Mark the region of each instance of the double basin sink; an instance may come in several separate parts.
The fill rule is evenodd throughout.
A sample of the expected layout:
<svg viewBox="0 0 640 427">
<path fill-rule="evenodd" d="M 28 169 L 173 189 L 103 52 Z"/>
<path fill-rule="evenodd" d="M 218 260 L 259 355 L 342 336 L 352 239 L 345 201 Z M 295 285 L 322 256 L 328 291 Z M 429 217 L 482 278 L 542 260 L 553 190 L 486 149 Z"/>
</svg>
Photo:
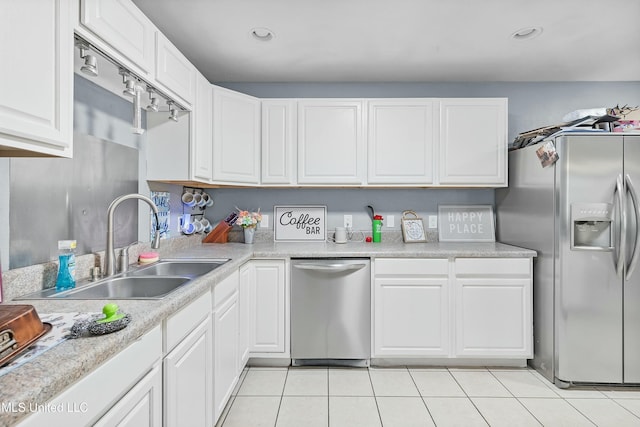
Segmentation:
<svg viewBox="0 0 640 427">
<path fill-rule="evenodd" d="M 58 299 L 81 300 L 106 299 L 161 299 L 195 279 L 214 270 L 230 260 L 228 259 L 207 259 L 203 260 L 162 260 L 150 265 L 135 269 L 69 290 L 58 292 L 54 289 L 48 289 L 21 297 L 20 299 Z"/>
</svg>

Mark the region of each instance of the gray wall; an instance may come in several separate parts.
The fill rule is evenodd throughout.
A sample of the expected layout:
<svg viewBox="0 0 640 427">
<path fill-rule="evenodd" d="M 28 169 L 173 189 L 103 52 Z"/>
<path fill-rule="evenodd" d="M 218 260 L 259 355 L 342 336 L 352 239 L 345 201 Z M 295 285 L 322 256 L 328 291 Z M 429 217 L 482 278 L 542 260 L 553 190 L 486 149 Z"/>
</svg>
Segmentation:
<svg viewBox="0 0 640 427">
<path fill-rule="evenodd" d="M 450 189 L 343 189 L 215 189 L 206 191 L 214 198 L 214 205 L 207 209 L 207 217 L 217 221 L 224 218 L 237 207 L 246 210 L 256 210 L 260 208 L 263 213 L 270 214 L 269 227 L 273 229 L 273 205 L 327 205 L 327 230 L 343 225 L 343 214 L 352 214 L 354 230 L 368 231 L 371 227 L 371 222 L 366 205 L 371 205 L 377 213 L 383 215 L 386 220 L 389 215 L 395 215 L 395 227 L 388 227 L 388 221 L 384 221 L 384 230 L 399 230 L 402 210 L 415 210 L 425 221 L 427 226 L 427 216 L 437 214 L 438 204 L 494 204 L 494 190 L 485 189 L 464 190 Z"/>
</svg>

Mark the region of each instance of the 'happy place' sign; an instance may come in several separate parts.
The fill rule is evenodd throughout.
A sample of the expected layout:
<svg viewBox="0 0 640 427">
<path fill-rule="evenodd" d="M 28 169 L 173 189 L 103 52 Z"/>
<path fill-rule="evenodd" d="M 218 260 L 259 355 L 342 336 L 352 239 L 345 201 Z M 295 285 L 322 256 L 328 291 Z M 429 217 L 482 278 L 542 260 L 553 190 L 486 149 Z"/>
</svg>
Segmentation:
<svg viewBox="0 0 640 427">
<path fill-rule="evenodd" d="M 327 210 L 326 206 L 274 206 L 274 241 L 326 241 L 326 214 Z"/>
<path fill-rule="evenodd" d="M 438 223 L 439 241 L 444 242 L 495 242 L 495 233 L 494 220 L 492 206 L 488 205 L 440 205 L 438 209 Z"/>
</svg>

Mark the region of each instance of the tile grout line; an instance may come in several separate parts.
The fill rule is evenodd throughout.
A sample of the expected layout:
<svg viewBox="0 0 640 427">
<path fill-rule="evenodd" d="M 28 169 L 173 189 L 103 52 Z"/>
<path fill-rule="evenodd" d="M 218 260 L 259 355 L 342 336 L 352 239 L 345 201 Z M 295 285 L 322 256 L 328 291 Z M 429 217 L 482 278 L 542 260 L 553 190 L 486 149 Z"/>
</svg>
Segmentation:
<svg viewBox="0 0 640 427">
<path fill-rule="evenodd" d="M 592 419 L 568 401 L 569 397 L 565 397 L 561 395 L 555 391 L 554 387 L 556 387 L 552 382 L 550 386 L 546 383 L 540 378 L 536 375 L 532 373 L 535 378 L 542 383 L 553 392 L 562 400 L 573 408 L 579 413 L 585 417 L 588 421 L 595 425 L 597 425 Z M 623 409 L 628 412 L 636 418 L 640 418 L 640 417 L 635 414 L 620 404 L 614 399 L 602 392 L 598 387 L 594 387 L 594 390 L 598 391 L 604 396 L 604 399 L 612 400 L 616 404 L 617 404 Z M 602 400 L 603 398 L 595 398 L 595 400 Z M 580 399 L 580 397 L 575 397 L 576 399 Z"/>
<path fill-rule="evenodd" d="M 567 400 L 563 398 L 564 401 L 573 408 L 580 414 L 584 417 L 592 424 L 596 426 L 598 425 L 589 417 L 584 413 L 578 409 L 578 408 L 573 405 Z"/>
<path fill-rule="evenodd" d="M 437 425 L 433 416 L 430 411 L 428 406 L 425 400 L 425 396 L 422 395 L 418 386 L 417 385 L 410 369 L 408 369 L 409 374 L 417 390 L 421 400 L 428 414 L 434 425 L 434 426 Z"/>
<path fill-rule="evenodd" d="M 620 404 L 618 400 L 614 399 L 611 399 L 612 401 L 623 409 L 628 412 L 635 417 L 640 419 L 640 416 L 638 415 L 637 415 L 621 404 Z"/>
<path fill-rule="evenodd" d="M 510 393 L 513 397 L 525 410 L 527 412 L 542 426 L 544 425 L 541 420 L 540 420 L 521 402 L 519 397 L 514 394 L 506 385 L 502 383 L 499 378 L 495 376 L 495 375 L 491 369 L 489 369 L 489 371 L 494 378 Z M 561 398 L 563 397 L 559 396 L 556 392 L 556 395 Z M 543 384 L 543 386 L 547 386 L 545 385 Z"/>
<path fill-rule="evenodd" d="M 375 390 L 372 379 L 371 378 L 371 374 L 368 366 L 367 368 L 367 372 L 370 382 L 372 390 L 374 401 L 376 406 L 376 410 L 378 414 L 378 418 L 380 422 L 381 427 L 383 426 L 383 423 L 378 403 L 378 397 Z"/>
<path fill-rule="evenodd" d="M 454 380 L 462 390 L 469 401 L 473 406 L 488 426 L 490 426 L 490 424 L 482 413 L 478 408 L 466 391 L 458 381 L 456 377 L 451 372 L 449 368 L 447 368 L 447 370 Z"/>
<path fill-rule="evenodd" d="M 238 393 L 234 395 L 232 394 L 231 398 L 223 410 L 222 416 L 215 425 L 218 426 L 223 427 L 233 406 L 240 390 L 250 368 L 246 367 L 248 368 L 243 369 L 242 373 L 240 374 L 240 378 L 238 384 L 236 385 Z M 214 402 L 214 413 L 216 408 Z"/>
<path fill-rule="evenodd" d="M 284 395 L 284 390 L 285 390 L 288 378 L 289 372 L 290 367 L 287 367 L 285 378 L 285 380 L 283 384 L 280 396 L 279 404 L 278 405 L 278 409 L 276 413 L 276 418 L 274 422 L 274 427 L 278 426 L 277 425 L 280 412 Z"/>
</svg>

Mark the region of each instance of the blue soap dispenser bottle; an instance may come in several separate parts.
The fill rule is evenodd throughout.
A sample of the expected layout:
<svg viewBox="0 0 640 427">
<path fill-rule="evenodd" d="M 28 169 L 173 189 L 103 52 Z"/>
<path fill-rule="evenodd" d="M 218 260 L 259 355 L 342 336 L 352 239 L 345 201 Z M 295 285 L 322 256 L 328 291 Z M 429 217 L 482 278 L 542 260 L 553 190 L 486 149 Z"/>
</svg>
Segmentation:
<svg viewBox="0 0 640 427">
<path fill-rule="evenodd" d="M 59 266 L 56 284 L 56 290 L 59 291 L 75 288 L 76 283 L 75 278 L 75 258 L 76 240 L 62 240 L 58 242 L 59 256 Z"/>
</svg>

